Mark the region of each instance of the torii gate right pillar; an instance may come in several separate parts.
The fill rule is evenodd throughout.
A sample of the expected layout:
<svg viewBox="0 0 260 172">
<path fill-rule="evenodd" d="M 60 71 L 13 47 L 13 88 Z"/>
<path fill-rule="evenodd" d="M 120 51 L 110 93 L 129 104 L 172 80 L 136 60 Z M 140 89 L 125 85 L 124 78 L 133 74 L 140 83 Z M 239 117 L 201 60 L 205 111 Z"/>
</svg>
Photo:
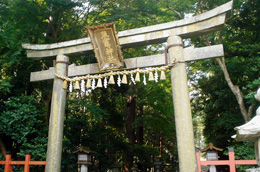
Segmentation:
<svg viewBox="0 0 260 172">
<path fill-rule="evenodd" d="M 174 109 L 175 121 L 176 128 L 177 142 L 179 162 L 179 168 L 180 172 L 193 172 L 197 171 L 196 164 L 195 146 L 194 141 L 194 137 L 192 119 L 190 102 L 187 81 L 187 77 L 184 59 L 183 54 L 183 46 L 175 46 L 169 49 L 169 58 L 170 64 L 175 58 L 176 61 L 182 63 L 176 63 L 174 67 L 171 70 L 171 77 L 172 89 Z M 183 44 L 181 36 L 170 36 L 167 41 L 168 46 L 173 45 Z"/>
</svg>

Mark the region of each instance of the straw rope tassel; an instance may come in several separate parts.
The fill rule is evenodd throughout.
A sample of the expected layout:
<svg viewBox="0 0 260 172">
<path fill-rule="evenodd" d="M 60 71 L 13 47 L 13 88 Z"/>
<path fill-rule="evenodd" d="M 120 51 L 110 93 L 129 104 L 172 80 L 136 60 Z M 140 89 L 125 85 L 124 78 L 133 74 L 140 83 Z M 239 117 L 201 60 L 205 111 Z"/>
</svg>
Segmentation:
<svg viewBox="0 0 260 172">
<path fill-rule="evenodd" d="M 78 89 L 79 91 L 80 87 L 78 79 L 75 83 L 74 89 Z"/>
<path fill-rule="evenodd" d="M 66 80 L 64 80 L 62 87 L 62 88 L 66 90 L 68 88 L 68 84 Z"/>
<path fill-rule="evenodd" d="M 135 82 L 140 82 L 140 73 L 138 72 L 136 73 Z"/>
<path fill-rule="evenodd" d="M 87 88 L 91 88 L 91 80 L 89 79 L 87 79 L 87 83 L 86 86 Z"/>
<path fill-rule="evenodd" d="M 97 87 L 102 88 L 102 82 L 100 77 L 98 80 Z"/>
<path fill-rule="evenodd" d="M 124 73 L 122 80 L 121 84 L 122 83 L 123 84 L 127 84 L 127 78 L 125 74 Z"/>
<path fill-rule="evenodd" d="M 97 87 L 103 87 L 107 88 L 107 84 L 114 84 L 115 84 L 114 75 L 118 75 L 118 86 L 120 86 L 121 82 L 122 84 L 126 84 L 128 83 L 127 79 L 127 75 L 128 75 L 132 76 L 130 78 L 131 82 L 135 85 L 136 83 L 134 82 L 140 82 L 140 73 L 143 74 L 143 81 L 146 86 L 146 78 L 145 74 L 149 73 L 149 81 L 153 81 L 158 82 L 158 72 L 161 71 L 160 80 L 166 80 L 165 70 L 169 69 L 174 66 L 175 62 L 174 60 L 174 62 L 165 66 L 150 68 L 140 69 L 138 68 L 134 70 L 126 71 L 115 71 L 117 72 L 110 71 L 112 72 L 96 75 L 90 75 L 72 78 L 64 77 L 66 76 L 61 76 L 55 73 L 56 77 L 60 78 L 60 79 L 64 80 L 62 86 L 63 89 L 68 89 L 69 86 L 69 92 L 72 92 L 74 86 L 74 89 L 80 90 L 80 88 L 83 93 L 84 91 L 83 85 L 85 84 L 84 80 L 87 80 L 86 87 L 87 88 L 92 88 L 93 90 Z M 104 85 L 102 85 L 102 80 L 104 77 Z M 122 80 L 122 82 L 120 78 L 120 75 L 123 75 Z M 97 78 L 98 82 L 96 86 L 95 81 Z M 110 77 L 108 83 L 107 82 L 108 77 Z M 78 82 L 82 80 L 81 84 Z M 136 74 L 135 78 L 134 79 L 134 74 Z M 152 73 L 155 72 L 154 74 Z M 69 82 L 70 84 L 67 83 Z"/>
<path fill-rule="evenodd" d="M 154 81 L 154 79 L 155 81 L 154 76 L 152 72 L 149 72 L 149 77 L 148 81 Z"/>
<path fill-rule="evenodd" d="M 114 77 L 115 76 L 111 75 L 109 80 L 108 84 L 115 84 Z"/>
<path fill-rule="evenodd" d="M 161 71 L 160 81 L 161 80 L 166 80 L 165 72 L 163 71 Z"/>
</svg>

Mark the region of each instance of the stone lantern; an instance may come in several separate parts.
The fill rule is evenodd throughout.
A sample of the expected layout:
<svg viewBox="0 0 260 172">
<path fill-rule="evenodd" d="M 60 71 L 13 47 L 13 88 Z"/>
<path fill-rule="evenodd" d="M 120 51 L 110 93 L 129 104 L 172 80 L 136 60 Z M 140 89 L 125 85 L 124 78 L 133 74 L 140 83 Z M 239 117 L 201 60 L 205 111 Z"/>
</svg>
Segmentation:
<svg viewBox="0 0 260 172">
<path fill-rule="evenodd" d="M 92 163 L 92 153 L 93 153 L 95 152 L 91 151 L 87 148 L 79 147 L 80 148 L 72 153 L 77 153 L 78 155 L 78 160 L 77 164 L 80 165 L 80 172 L 88 172 L 88 165 L 89 167 Z"/>
<path fill-rule="evenodd" d="M 117 161 L 111 166 L 111 170 L 109 171 L 114 172 L 120 172 L 121 170 L 121 166 L 119 162 Z"/>
<path fill-rule="evenodd" d="M 250 120 L 250 121 L 245 124 L 234 128 L 237 132 L 237 134 L 231 137 L 233 138 L 237 141 L 244 141 L 255 142 L 255 155 L 258 166 L 260 166 L 260 158 L 259 160 L 260 154 L 260 108 L 259 106 L 256 112 L 256 116 Z M 255 96 L 256 100 L 260 101 L 260 88 L 259 88 L 256 95 Z M 247 172 L 259 172 L 260 170 L 260 168 L 256 168 L 258 169 L 249 169 L 245 171 Z"/>
<path fill-rule="evenodd" d="M 211 142 L 208 147 L 201 150 L 199 151 L 204 152 L 206 152 L 206 157 L 207 161 L 214 161 L 218 160 L 218 151 L 222 151 L 224 150 L 219 148 L 215 147 Z M 210 165 L 209 170 L 211 172 L 216 172 L 216 166 L 214 165 Z"/>
<path fill-rule="evenodd" d="M 171 167 L 170 169 L 171 165 L 170 163 L 165 163 L 167 162 L 163 163 L 163 168 L 164 166 L 163 170 L 164 169 L 163 171 L 172 171 Z"/>
<path fill-rule="evenodd" d="M 139 172 L 139 170 L 137 166 L 136 165 L 135 163 L 131 169 L 132 172 Z"/>
<path fill-rule="evenodd" d="M 161 167 L 163 162 L 161 161 L 156 161 L 154 162 L 155 172 L 160 172 Z"/>
</svg>

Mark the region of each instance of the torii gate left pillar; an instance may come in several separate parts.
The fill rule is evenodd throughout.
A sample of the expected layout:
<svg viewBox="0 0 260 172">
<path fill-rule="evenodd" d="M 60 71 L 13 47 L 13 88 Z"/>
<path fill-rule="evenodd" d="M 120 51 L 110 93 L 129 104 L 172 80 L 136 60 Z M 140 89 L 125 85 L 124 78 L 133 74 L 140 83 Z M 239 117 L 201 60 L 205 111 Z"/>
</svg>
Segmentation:
<svg viewBox="0 0 260 172">
<path fill-rule="evenodd" d="M 64 117 L 65 111 L 66 97 L 67 91 L 63 89 L 62 88 L 63 81 L 62 80 L 55 77 L 54 79 L 52 97 L 51 113 L 50 114 L 48 141 L 48 146 L 46 164 L 46 172 L 60 172 L 61 160 L 62 149 L 63 133 Z M 66 56 L 61 54 L 56 57 L 55 73 L 56 73 L 62 76 L 66 76 L 66 72 L 68 67 L 69 58 Z"/>
<path fill-rule="evenodd" d="M 182 172 L 190 172 L 188 171 L 194 172 L 197 170 L 196 165 L 195 152 L 194 135 L 192 119 L 191 108 L 189 96 L 189 92 L 187 82 L 187 77 L 184 58 L 183 54 L 182 39 L 180 36 L 170 36 L 167 41 L 168 46 L 171 45 L 177 45 L 169 49 L 169 60 L 171 63 L 175 59 L 177 63 L 175 65 L 171 70 L 171 79 L 173 99 L 174 109 L 174 113 L 176 129 L 177 142 L 179 162 L 179 170 Z"/>
</svg>

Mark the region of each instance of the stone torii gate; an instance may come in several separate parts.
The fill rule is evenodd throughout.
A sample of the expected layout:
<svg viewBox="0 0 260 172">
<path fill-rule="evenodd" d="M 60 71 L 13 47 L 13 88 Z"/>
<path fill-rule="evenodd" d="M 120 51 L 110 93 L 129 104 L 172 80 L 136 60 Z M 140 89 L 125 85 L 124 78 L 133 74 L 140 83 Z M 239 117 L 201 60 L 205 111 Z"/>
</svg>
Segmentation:
<svg viewBox="0 0 260 172">
<path fill-rule="evenodd" d="M 223 45 L 219 45 L 197 48 L 191 47 L 187 48 L 183 48 L 183 43 L 182 39 L 194 37 L 223 29 L 227 17 L 231 15 L 232 10 L 233 0 L 214 9 L 191 18 L 130 30 L 122 31 L 118 33 L 119 41 L 120 45 L 124 48 L 167 42 L 168 46 L 168 60 L 170 64 L 175 60 L 183 63 L 177 63 L 171 69 L 171 76 L 174 110 L 175 119 L 180 172 L 194 172 L 197 170 L 196 165 L 196 161 L 193 128 L 191 111 L 187 81 L 185 62 L 220 57 L 224 56 Z M 48 142 L 46 165 L 46 172 L 59 172 L 61 164 L 62 145 L 64 117 L 66 94 L 66 90 L 62 89 L 63 81 L 55 76 L 55 73 L 62 76 L 66 76 L 66 70 L 69 57 L 85 54 L 93 49 L 89 37 L 75 40 L 51 44 L 34 45 L 25 43 L 21 46 L 27 50 L 27 57 L 37 60 L 42 59 L 47 59 L 51 57 L 56 57 L 56 61 L 61 61 L 64 63 L 57 63 L 54 68 L 48 70 L 31 73 L 30 81 L 33 82 L 54 79 L 49 129 Z M 124 60 L 126 69 L 131 69 L 165 65 L 165 57 L 163 53 L 158 55 L 154 55 L 142 57 L 137 57 Z M 78 66 L 68 66 L 68 75 L 69 77 L 99 73 L 98 64 L 89 64 Z M 169 46 L 174 44 L 179 46 Z"/>
</svg>

